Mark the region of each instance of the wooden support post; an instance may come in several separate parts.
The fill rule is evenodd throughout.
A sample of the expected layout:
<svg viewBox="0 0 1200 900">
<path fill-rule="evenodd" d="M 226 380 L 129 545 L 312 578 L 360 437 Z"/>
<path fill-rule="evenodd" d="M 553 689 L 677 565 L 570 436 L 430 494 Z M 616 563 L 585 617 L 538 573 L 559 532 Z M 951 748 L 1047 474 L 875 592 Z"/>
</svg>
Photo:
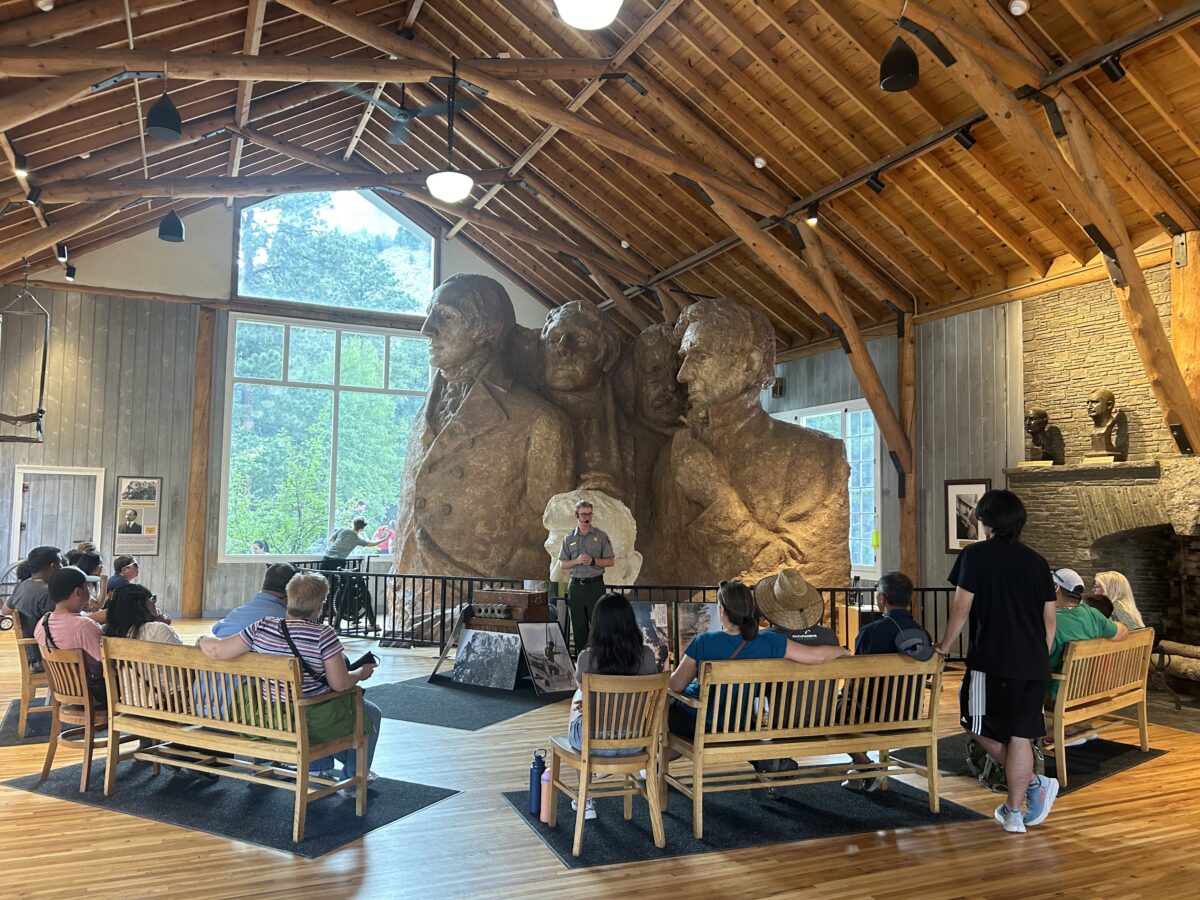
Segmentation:
<svg viewBox="0 0 1200 900">
<path fill-rule="evenodd" d="M 215 310 L 202 306 L 198 312 L 194 362 L 193 400 L 191 414 L 191 440 L 186 501 L 181 600 L 182 617 L 186 619 L 202 618 L 204 612 L 209 486 L 209 457 L 215 326 Z"/>
<path fill-rule="evenodd" d="M 824 285 L 834 280 L 826 264 L 816 277 L 770 233 L 759 230 L 754 219 L 739 208 L 733 200 L 710 184 L 703 186 L 713 200 L 713 209 L 746 245 L 818 313 L 826 314 L 841 328 L 849 348 L 849 360 L 882 434 L 889 447 L 897 453 L 906 472 L 912 465 L 911 444 L 890 401 L 855 320 L 847 314 L 845 304 L 839 294 L 832 298 Z M 810 228 L 805 236 L 808 246 L 819 248 L 819 239 Z M 820 250 L 814 258 L 824 260 Z"/>
<path fill-rule="evenodd" d="M 904 495 L 899 498 L 899 535 L 900 569 L 911 577 L 915 583 L 921 583 L 919 547 L 920 523 L 918 500 L 919 493 L 917 480 L 919 448 L 916 441 L 917 373 L 916 346 L 916 326 L 911 315 L 904 314 L 902 320 L 902 334 L 898 338 L 897 377 L 900 423 L 913 445 L 913 453 L 910 465 L 904 471 Z M 913 611 L 919 620 L 920 611 Z"/>
<path fill-rule="evenodd" d="M 1190 230 L 1176 240 L 1176 258 L 1172 270 L 1171 287 L 1172 315 L 1171 340 L 1175 357 L 1178 361 L 1193 402 L 1200 407 L 1200 232 Z"/>
</svg>

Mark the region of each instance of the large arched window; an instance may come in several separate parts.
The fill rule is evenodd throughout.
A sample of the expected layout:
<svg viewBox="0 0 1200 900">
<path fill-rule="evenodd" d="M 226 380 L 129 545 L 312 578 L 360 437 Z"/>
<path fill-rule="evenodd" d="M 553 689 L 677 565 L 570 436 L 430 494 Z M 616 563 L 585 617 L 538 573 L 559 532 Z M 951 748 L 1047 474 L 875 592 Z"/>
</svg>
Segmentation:
<svg viewBox="0 0 1200 900">
<path fill-rule="evenodd" d="M 367 519 L 369 540 L 394 520 L 410 424 L 429 386 L 428 344 L 417 332 L 260 315 L 230 314 L 229 321 L 225 403 L 222 557 L 252 557 L 255 542 L 265 542 L 271 556 L 293 557 L 320 554 L 332 529 L 348 526 L 357 513 Z M 399 313 L 423 314 L 433 287 L 433 240 L 372 195 L 358 192 L 282 196 L 242 210 L 238 281 L 241 296 Z"/>
</svg>

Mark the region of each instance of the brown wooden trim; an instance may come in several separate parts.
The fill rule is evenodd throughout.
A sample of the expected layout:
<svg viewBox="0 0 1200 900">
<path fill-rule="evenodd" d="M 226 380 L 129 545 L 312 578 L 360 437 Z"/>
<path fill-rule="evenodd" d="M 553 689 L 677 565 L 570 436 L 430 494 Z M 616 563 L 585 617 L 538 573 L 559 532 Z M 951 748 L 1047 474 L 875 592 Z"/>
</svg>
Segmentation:
<svg viewBox="0 0 1200 900">
<path fill-rule="evenodd" d="M 202 307 L 198 312 L 194 364 L 193 397 L 191 413 L 191 441 L 189 457 L 181 590 L 181 610 L 183 619 L 203 617 L 204 604 L 208 523 L 209 467 L 212 409 L 212 387 L 215 346 L 215 310 Z"/>
</svg>

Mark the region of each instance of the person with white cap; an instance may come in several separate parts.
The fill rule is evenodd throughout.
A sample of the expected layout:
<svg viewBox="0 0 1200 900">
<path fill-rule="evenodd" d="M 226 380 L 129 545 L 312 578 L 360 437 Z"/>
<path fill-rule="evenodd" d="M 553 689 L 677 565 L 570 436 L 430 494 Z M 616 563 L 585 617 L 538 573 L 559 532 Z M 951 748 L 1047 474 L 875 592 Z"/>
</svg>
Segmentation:
<svg viewBox="0 0 1200 900">
<path fill-rule="evenodd" d="M 1082 596 L 1084 585 L 1082 578 L 1075 570 L 1068 568 L 1060 568 L 1052 572 L 1052 579 L 1055 586 L 1056 596 L 1056 603 L 1063 601 L 1072 601 L 1077 604 Z"/>
<path fill-rule="evenodd" d="M 1074 570 L 1064 568 L 1054 571 L 1052 575 L 1056 589 L 1056 626 L 1049 656 L 1051 672 L 1061 673 L 1066 644 L 1072 641 L 1104 638 L 1114 641 L 1124 641 L 1130 631 L 1125 625 L 1111 620 L 1102 610 L 1083 602 L 1083 580 Z M 1058 682 L 1052 680 L 1047 696 L 1052 699 L 1057 696 Z"/>
</svg>

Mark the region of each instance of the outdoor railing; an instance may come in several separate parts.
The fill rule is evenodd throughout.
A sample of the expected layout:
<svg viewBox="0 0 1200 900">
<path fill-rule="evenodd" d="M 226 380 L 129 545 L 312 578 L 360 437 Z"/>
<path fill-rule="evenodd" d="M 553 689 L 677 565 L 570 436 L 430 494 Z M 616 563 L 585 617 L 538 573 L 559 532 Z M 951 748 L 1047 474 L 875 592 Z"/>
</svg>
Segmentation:
<svg viewBox="0 0 1200 900">
<path fill-rule="evenodd" d="M 378 638 L 384 646 L 435 646 L 444 651 L 464 610 L 474 601 L 475 591 L 490 589 L 520 589 L 524 582 L 516 579 L 464 577 L 367 572 L 363 568 L 365 557 L 351 557 L 343 569 L 323 572 L 330 579 L 330 596 L 321 618 L 345 637 Z M 649 604 L 649 614 L 640 617 L 666 630 L 666 642 L 673 660 L 682 651 L 681 636 L 689 638 L 695 631 L 716 627 L 716 586 L 692 585 L 631 585 L 610 587 L 626 595 L 637 606 Z M 820 588 L 826 607 L 825 623 L 834 630 L 843 646 L 852 648 L 860 627 L 879 617 L 873 588 Z M 914 615 L 936 640 L 947 626 L 954 588 L 915 588 L 913 602 Z M 961 637 L 948 658 L 957 662 L 965 657 L 965 638 Z M 319 569 L 317 561 L 295 562 L 298 568 Z M 565 600 L 560 600 L 556 608 L 565 613 Z M 696 606 L 708 604 L 706 611 Z"/>
</svg>

